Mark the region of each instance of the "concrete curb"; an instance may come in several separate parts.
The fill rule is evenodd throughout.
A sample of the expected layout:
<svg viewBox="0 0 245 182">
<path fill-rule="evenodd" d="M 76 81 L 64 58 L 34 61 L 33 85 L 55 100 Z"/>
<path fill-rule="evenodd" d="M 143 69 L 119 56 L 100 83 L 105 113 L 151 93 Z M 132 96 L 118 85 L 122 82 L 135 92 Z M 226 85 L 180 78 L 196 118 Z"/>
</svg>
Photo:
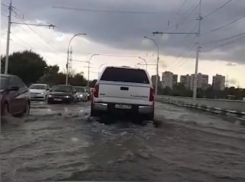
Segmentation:
<svg viewBox="0 0 245 182">
<path fill-rule="evenodd" d="M 245 119 L 245 112 L 242 112 L 234 110 L 227 110 L 220 108 L 216 107 L 212 107 L 198 104 L 193 104 L 185 103 L 181 101 L 177 101 L 168 99 L 161 98 L 163 99 L 158 99 L 157 101 L 165 103 L 167 103 L 175 105 L 182 107 L 192 108 L 194 109 L 201 110 L 206 112 L 210 112 L 216 114 L 220 114 L 224 115 L 229 116 L 241 117 Z"/>
</svg>

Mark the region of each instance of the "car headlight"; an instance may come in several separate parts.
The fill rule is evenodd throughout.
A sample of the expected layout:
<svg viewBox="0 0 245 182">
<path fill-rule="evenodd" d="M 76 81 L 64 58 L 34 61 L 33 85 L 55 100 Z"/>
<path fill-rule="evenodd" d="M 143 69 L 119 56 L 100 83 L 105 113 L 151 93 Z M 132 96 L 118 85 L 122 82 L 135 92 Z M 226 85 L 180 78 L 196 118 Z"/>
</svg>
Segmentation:
<svg viewBox="0 0 245 182">
<path fill-rule="evenodd" d="M 70 96 L 68 95 L 66 96 L 64 97 L 66 98 L 70 98 Z"/>
<path fill-rule="evenodd" d="M 81 94 L 80 93 L 80 97 L 83 97 L 85 95 Z"/>
<path fill-rule="evenodd" d="M 43 95 L 46 93 L 44 92 L 43 93 L 39 93 Z"/>
<path fill-rule="evenodd" d="M 48 95 L 49 98 L 54 96 L 52 95 Z"/>
</svg>

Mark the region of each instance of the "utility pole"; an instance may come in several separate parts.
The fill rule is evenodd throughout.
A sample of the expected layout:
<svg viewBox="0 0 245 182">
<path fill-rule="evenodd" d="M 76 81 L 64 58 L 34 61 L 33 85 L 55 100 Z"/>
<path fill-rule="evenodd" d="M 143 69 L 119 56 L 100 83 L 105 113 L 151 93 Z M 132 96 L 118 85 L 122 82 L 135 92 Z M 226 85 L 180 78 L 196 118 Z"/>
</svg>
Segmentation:
<svg viewBox="0 0 245 182">
<path fill-rule="evenodd" d="M 72 55 L 73 51 L 72 50 L 72 46 L 71 48 L 69 56 L 70 55 L 69 61 L 70 61 L 68 64 L 69 69 L 68 67 L 69 71 L 70 69 L 70 75 L 71 77 L 72 65 Z"/>
<path fill-rule="evenodd" d="M 89 83 L 90 83 L 89 79 L 90 75 L 90 59 L 88 62 L 88 75 L 87 86 L 89 89 Z"/>
<path fill-rule="evenodd" d="M 41 26 L 45 27 L 54 28 L 55 26 L 51 24 L 50 25 L 36 24 L 21 23 L 17 22 L 12 22 L 11 20 L 12 14 L 12 10 L 18 17 L 18 14 L 13 10 L 12 1 L 13 0 L 10 0 L 9 9 L 8 23 L 7 38 L 6 52 L 5 61 L 5 67 L 4 74 L 8 74 L 9 57 L 10 40 L 11 26 L 11 24 L 18 24 L 30 26 Z"/>
<path fill-rule="evenodd" d="M 193 100 L 196 101 L 197 89 L 197 81 L 198 65 L 199 60 L 200 46 L 200 36 L 201 26 L 201 22 L 203 18 L 201 16 L 201 4 L 202 0 L 199 0 L 199 16 L 197 20 L 198 20 L 198 31 L 197 33 L 193 33 L 189 32 L 190 33 L 184 32 L 153 32 L 153 35 L 160 34 L 160 35 L 167 34 L 176 34 L 174 35 L 185 34 L 189 35 L 192 34 L 196 34 L 197 36 L 197 41 L 196 45 L 197 44 L 196 54 L 195 71 L 194 81 L 193 96 Z"/>
<path fill-rule="evenodd" d="M 200 0 L 199 3 L 199 11 L 198 26 L 197 41 L 196 57 L 195 68 L 194 84 L 193 93 L 193 100 L 196 101 L 197 91 L 197 82 L 198 66 L 199 61 L 200 45 L 200 39 L 201 23 L 202 19 L 201 14 L 201 4 L 202 0 Z"/>
<path fill-rule="evenodd" d="M 10 2 L 9 9 L 8 24 L 7 39 L 6 53 L 5 62 L 5 67 L 4 74 L 8 74 L 8 70 L 9 54 L 10 39 L 11 23 L 12 7 L 12 0 Z"/>
<path fill-rule="evenodd" d="M 70 53 L 69 46 L 67 52 L 67 57 L 66 70 L 66 85 L 68 85 L 68 79 L 69 69 L 68 65 L 69 67 L 69 51 Z"/>
<path fill-rule="evenodd" d="M 155 89 L 155 94 L 157 97 L 158 93 L 158 85 L 159 79 L 158 81 L 159 73 L 159 47 L 156 41 L 155 40 L 155 39 L 150 38 L 146 36 L 144 36 L 144 38 L 152 41 L 155 45 L 157 49 L 157 59 L 156 70 L 156 74 Z"/>
</svg>

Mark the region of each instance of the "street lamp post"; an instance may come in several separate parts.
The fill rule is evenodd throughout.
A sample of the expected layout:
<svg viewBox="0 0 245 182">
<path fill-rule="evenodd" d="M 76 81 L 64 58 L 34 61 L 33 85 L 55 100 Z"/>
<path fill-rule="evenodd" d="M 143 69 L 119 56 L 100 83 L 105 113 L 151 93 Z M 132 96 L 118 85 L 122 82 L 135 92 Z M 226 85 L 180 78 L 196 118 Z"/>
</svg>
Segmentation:
<svg viewBox="0 0 245 182">
<path fill-rule="evenodd" d="M 72 40 L 77 36 L 82 35 L 87 35 L 84 33 L 77 33 L 79 34 L 75 34 L 70 40 L 68 46 L 67 52 L 67 56 L 66 71 L 67 71 L 66 76 L 66 85 L 68 85 L 68 73 L 69 75 L 68 71 L 69 57 L 70 45 Z"/>
<path fill-rule="evenodd" d="M 91 59 L 95 56 L 100 55 L 98 54 L 95 54 L 91 55 L 91 56 L 88 62 L 88 76 L 87 80 L 88 78 L 87 82 L 87 86 L 89 89 L 89 84 L 90 70 L 90 65 Z"/>
<path fill-rule="evenodd" d="M 101 64 L 98 69 L 98 78 L 100 73 L 100 68 L 105 65 L 108 65 L 105 63 L 103 64 Z"/>
<path fill-rule="evenodd" d="M 145 63 L 146 69 L 147 71 L 147 66 L 148 64 L 146 60 L 144 58 L 138 57 L 140 59 L 144 61 Z"/>
<path fill-rule="evenodd" d="M 158 93 L 158 77 L 159 73 L 158 75 L 159 63 L 159 47 L 155 40 L 146 36 L 144 36 L 144 38 L 152 41 L 155 45 L 157 49 L 157 63 L 156 72 L 156 76 L 155 91 L 155 95 L 159 94 Z"/>
</svg>

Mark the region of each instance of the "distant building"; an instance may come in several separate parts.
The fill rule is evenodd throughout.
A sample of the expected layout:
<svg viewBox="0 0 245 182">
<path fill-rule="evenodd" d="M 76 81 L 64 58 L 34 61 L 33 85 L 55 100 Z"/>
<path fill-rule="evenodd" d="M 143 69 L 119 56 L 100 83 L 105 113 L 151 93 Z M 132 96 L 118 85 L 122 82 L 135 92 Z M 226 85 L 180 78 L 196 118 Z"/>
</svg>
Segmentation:
<svg viewBox="0 0 245 182">
<path fill-rule="evenodd" d="M 152 83 L 155 89 L 156 77 L 157 79 L 156 75 L 152 75 L 151 78 Z M 161 84 L 160 80 L 160 76 L 158 76 L 158 87 L 162 86 L 159 84 Z"/>
<path fill-rule="evenodd" d="M 187 75 L 181 75 L 180 78 L 180 83 L 182 83 L 185 87 L 186 89 L 190 90 L 190 87 L 191 77 L 188 73 Z"/>
<path fill-rule="evenodd" d="M 202 88 L 200 89 L 206 90 L 208 87 L 208 82 L 209 76 L 204 74 L 198 73 L 197 76 L 197 88 Z M 191 77 L 190 82 L 190 89 L 193 90 L 194 88 L 194 83 L 195 75 L 193 74 L 189 77 Z"/>
<path fill-rule="evenodd" d="M 220 75 L 216 74 L 217 75 L 213 76 L 213 79 L 212 86 L 214 90 L 224 90 L 225 88 L 225 76 Z"/>
<path fill-rule="evenodd" d="M 178 80 L 178 75 L 177 74 L 173 74 L 173 86 L 177 86 Z"/>
<path fill-rule="evenodd" d="M 173 72 L 165 71 L 167 72 L 163 72 L 162 75 L 162 88 L 164 88 L 168 87 L 172 89 L 174 85 L 177 85 L 178 81 L 178 75 L 176 74 L 171 73 Z"/>
</svg>

